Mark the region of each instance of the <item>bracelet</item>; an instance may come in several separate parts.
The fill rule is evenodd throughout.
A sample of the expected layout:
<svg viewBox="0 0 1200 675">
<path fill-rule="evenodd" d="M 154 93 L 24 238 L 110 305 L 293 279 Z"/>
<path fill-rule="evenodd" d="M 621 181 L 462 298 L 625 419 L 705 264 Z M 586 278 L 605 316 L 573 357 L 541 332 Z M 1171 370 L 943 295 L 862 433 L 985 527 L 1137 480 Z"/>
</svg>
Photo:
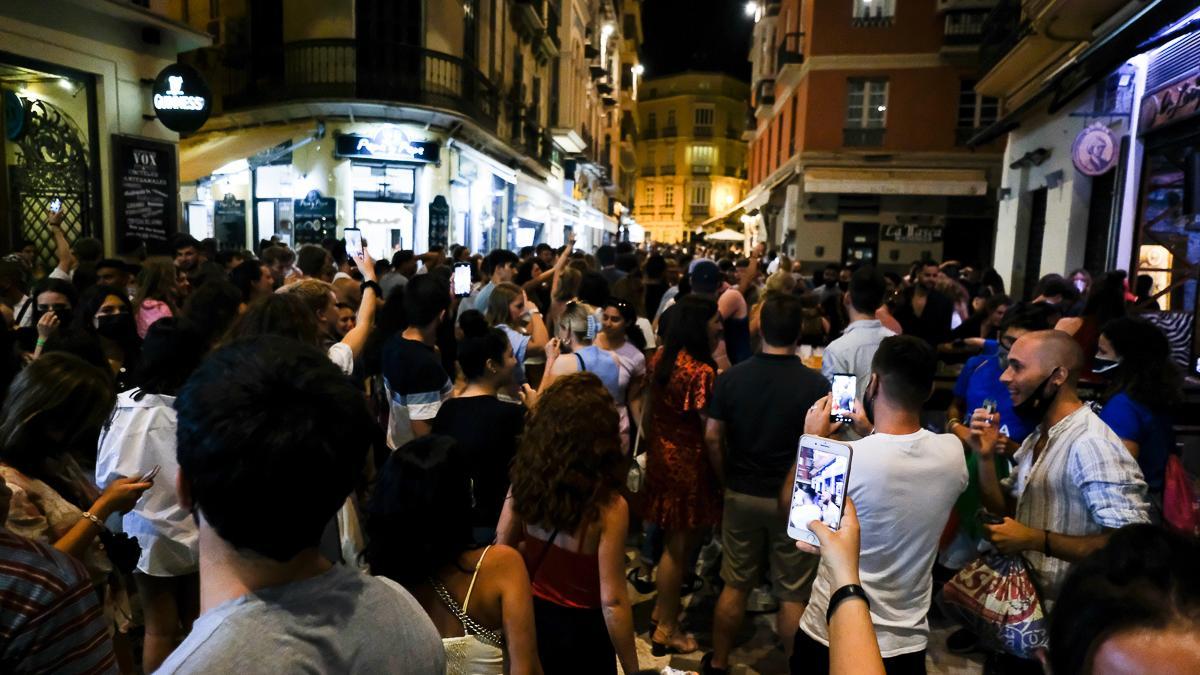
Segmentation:
<svg viewBox="0 0 1200 675">
<path fill-rule="evenodd" d="M 42 337 L 38 337 L 36 341 L 36 346 L 40 347 L 44 346 L 47 342 L 47 338 Z"/>
<path fill-rule="evenodd" d="M 831 620 L 832 616 L 837 607 L 844 601 L 850 598 L 860 598 L 870 609 L 870 603 L 864 590 L 860 585 L 850 584 L 840 588 L 830 597 L 829 604 L 826 615 L 827 625 Z"/>
<path fill-rule="evenodd" d="M 360 292 L 365 292 L 368 288 L 373 290 L 378 297 L 382 297 L 382 291 L 380 285 L 376 281 L 370 280 L 360 283 Z"/>
<path fill-rule="evenodd" d="M 89 520 L 99 528 L 102 530 L 106 530 L 107 529 L 102 521 L 96 516 L 88 511 L 81 512 L 81 517 Z"/>
<path fill-rule="evenodd" d="M 965 425 L 961 419 L 956 417 L 957 418 L 951 418 L 947 421 L 946 430 L 949 433 L 955 424 Z"/>
</svg>

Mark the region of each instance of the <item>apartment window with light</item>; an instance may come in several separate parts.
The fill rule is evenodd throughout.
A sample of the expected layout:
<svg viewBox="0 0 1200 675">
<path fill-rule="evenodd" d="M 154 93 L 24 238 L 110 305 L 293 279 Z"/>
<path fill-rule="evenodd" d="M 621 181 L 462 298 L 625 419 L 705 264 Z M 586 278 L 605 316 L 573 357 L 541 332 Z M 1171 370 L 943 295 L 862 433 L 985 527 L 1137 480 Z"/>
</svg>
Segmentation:
<svg viewBox="0 0 1200 675">
<path fill-rule="evenodd" d="M 674 206 L 674 185 L 669 184 L 664 186 L 663 194 L 664 200 L 664 206 L 669 208 Z"/>
<path fill-rule="evenodd" d="M 714 147 L 710 145 L 692 145 L 689 150 L 691 167 L 694 173 L 706 174 L 711 172 L 711 168 L 715 163 L 716 151 Z"/>
<path fill-rule="evenodd" d="M 655 193 L 654 184 L 646 184 L 644 192 L 644 207 L 651 207 L 654 205 Z"/>
<path fill-rule="evenodd" d="M 889 23 L 895 15 L 895 0 L 853 0 L 853 18 L 856 24 L 862 24 L 870 22 Z"/>
<path fill-rule="evenodd" d="M 981 95 L 975 91 L 976 80 L 961 80 L 960 85 L 960 91 L 958 109 L 958 120 L 957 127 L 963 129 L 968 128 L 977 129 L 989 126 L 998 119 L 999 103 L 998 99 Z"/>
<path fill-rule="evenodd" d="M 889 87 L 887 79 L 850 78 L 847 82 L 847 95 L 846 120 L 844 128 L 844 145 L 869 147 L 883 145 L 887 116 Z"/>
<path fill-rule="evenodd" d="M 708 207 L 710 200 L 710 186 L 706 184 L 696 184 L 691 187 L 689 197 L 691 206 L 696 207 Z"/>
</svg>

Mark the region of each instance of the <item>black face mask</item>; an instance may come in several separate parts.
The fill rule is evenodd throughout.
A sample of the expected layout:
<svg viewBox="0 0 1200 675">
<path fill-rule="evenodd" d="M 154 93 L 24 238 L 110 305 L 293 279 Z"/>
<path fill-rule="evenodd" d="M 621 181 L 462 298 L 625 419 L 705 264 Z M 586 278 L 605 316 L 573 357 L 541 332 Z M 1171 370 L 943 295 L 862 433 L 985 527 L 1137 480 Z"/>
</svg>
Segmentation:
<svg viewBox="0 0 1200 675">
<path fill-rule="evenodd" d="M 840 290 L 844 292 L 848 290 L 849 286 L 849 281 L 839 281 L 837 285 Z"/>
<path fill-rule="evenodd" d="M 1024 402 L 1014 405 L 1014 414 L 1031 427 L 1041 422 L 1050 404 L 1057 394 L 1057 388 L 1052 392 L 1047 390 L 1053 375 L 1053 371 Z"/>
<path fill-rule="evenodd" d="M 97 333 L 103 337 L 120 342 L 128 340 L 136 334 L 136 326 L 132 315 L 125 313 L 120 314 L 100 316 L 97 320 Z"/>
<path fill-rule="evenodd" d="M 58 318 L 60 326 L 60 331 L 70 326 L 73 319 L 73 310 L 69 309 L 54 309 L 53 311 Z"/>
<path fill-rule="evenodd" d="M 874 402 L 878 392 L 872 392 L 870 383 L 865 391 L 864 391 L 862 399 L 863 411 L 867 419 L 874 426 L 873 406 Z"/>
<path fill-rule="evenodd" d="M 826 279 L 823 284 L 828 288 L 832 288 L 837 285 L 837 281 L 834 279 Z"/>
</svg>

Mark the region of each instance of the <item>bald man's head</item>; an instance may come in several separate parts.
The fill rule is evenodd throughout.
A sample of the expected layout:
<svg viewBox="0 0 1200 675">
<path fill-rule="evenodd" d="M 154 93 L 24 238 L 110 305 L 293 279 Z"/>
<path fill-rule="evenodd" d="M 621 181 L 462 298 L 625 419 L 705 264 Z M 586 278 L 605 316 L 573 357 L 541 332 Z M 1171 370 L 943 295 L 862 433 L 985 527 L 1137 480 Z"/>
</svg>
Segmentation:
<svg viewBox="0 0 1200 675">
<path fill-rule="evenodd" d="M 1073 392 L 1081 374 L 1084 360 L 1080 347 L 1069 334 L 1054 329 L 1027 333 L 1016 342 L 1010 351 L 1007 369 L 1001 377 L 1001 381 L 1008 387 L 1014 404 L 1019 405 L 1034 395 L 1043 395 L 1040 390 L 1044 386 L 1046 392 L 1056 392 L 1066 390 Z"/>
</svg>

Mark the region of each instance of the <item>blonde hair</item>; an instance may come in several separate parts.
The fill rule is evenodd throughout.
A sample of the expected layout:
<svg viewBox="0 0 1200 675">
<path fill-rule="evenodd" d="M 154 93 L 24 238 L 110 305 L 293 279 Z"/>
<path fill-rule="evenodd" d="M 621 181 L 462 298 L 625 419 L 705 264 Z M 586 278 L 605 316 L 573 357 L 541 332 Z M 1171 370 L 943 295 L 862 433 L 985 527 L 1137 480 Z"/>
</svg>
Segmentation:
<svg viewBox="0 0 1200 675">
<path fill-rule="evenodd" d="M 331 295 L 334 291 L 333 285 L 320 279 L 306 278 L 281 288 L 276 292 L 291 295 L 299 298 L 315 314 L 327 309 L 332 301 Z"/>
<path fill-rule="evenodd" d="M 494 327 L 502 324 L 507 325 L 511 323 L 511 319 L 509 307 L 513 301 L 522 296 L 522 289 L 512 282 L 505 282 L 495 286 L 488 300 L 487 306 L 484 310 L 484 315 L 489 325 Z"/>
<path fill-rule="evenodd" d="M 560 336 L 563 332 L 567 333 L 570 340 L 571 346 L 580 345 L 586 346 L 592 342 L 599 330 L 600 323 L 597 317 L 598 310 L 591 305 L 581 302 L 568 303 L 566 308 L 555 322 L 555 336 Z"/>
<path fill-rule="evenodd" d="M 768 293 L 790 293 L 794 291 L 797 283 L 795 277 L 788 271 L 781 269 L 769 276 L 765 283 L 765 291 Z"/>
</svg>

